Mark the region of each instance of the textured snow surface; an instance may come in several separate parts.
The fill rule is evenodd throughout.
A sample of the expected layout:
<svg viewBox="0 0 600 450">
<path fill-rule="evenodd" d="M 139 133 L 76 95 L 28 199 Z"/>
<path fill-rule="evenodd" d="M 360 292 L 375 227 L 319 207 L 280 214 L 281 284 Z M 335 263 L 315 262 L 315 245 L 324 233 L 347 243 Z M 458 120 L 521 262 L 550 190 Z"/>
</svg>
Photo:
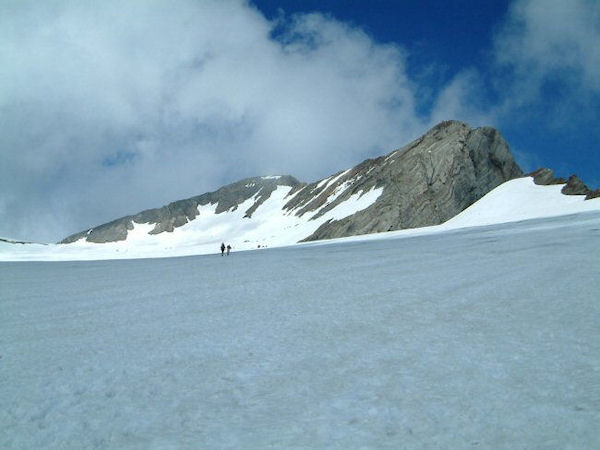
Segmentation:
<svg viewBox="0 0 600 450">
<path fill-rule="evenodd" d="M 270 249 L 217 256 L 82 262 L 0 262 L 0 448 L 204 448 L 600 448 L 600 326 L 599 278 L 600 213 L 583 214 L 417 236 Z"/>
</svg>

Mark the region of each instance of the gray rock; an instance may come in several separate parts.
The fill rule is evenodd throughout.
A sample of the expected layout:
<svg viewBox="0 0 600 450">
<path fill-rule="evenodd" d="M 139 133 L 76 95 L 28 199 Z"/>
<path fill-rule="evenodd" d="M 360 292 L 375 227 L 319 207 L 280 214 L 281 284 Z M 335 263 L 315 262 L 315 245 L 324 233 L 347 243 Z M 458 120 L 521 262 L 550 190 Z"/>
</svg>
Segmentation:
<svg viewBox="0 0 600 450">
<path fill-rule="evenodd" d="M 598 189 L 594 191 L 591 191 L 586 195 L 585 200 L 590 200 L 594 198 L 600 198 L 600 189 Z"/>
<path fill-rule="evenodd" d="M 575 175 L 571 175 L 568 180 L 564 187 L 561 189 L 561 193 L 568 195 L 587 195 L 592 191 L 588 187 L 580 178 Z"/>
<path fill-rule="evenodd" d="M 565 184 L 566 180 L 563 178 L 558 178 L 554 176 L 554 171 L 548 168 L 541 168 L 537 170 L 526 175 L 533 177 L 535 184 L 540 185 L 548 185 Z"/>
</svg>

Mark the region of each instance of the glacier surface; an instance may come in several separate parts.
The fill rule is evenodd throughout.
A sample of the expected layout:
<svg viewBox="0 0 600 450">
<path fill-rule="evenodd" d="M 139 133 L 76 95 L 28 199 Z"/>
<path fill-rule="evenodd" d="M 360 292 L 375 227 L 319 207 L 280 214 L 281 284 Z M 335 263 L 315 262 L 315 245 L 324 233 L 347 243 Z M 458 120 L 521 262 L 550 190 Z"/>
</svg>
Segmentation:
<svg viewBox="0 0 600 450">
<path fill-rule="evenodd" d="M 217 255 L 154 259 L 64 262 L 0 262 L 0 447 L 10 449 L 51 448 L 455 448 L 600 448 L 600 304 L 599 300 L 600 212 L 587 213 L 413 236 L 389 234 L 385 239 L 353 240 Z"/>
</svg>

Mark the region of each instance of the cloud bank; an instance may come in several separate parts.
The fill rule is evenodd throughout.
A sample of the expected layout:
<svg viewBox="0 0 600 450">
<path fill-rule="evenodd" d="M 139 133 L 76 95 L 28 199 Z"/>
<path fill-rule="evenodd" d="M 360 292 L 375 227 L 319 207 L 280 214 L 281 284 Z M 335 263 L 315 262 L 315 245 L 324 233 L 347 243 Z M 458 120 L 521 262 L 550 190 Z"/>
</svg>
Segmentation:
<svg viewBox="0 0 600 450">
<path fill-rule="evenodd" d="M 513 3 L 508 17 L 496 36 L 494 52 L 497 67 L 506 76 L 496 81 L 504 93 L 503 101 L 498 110 L 498 116 L 504 116 L 516 123 L 524 123 L 533 115 L 551 130 L 567 129 L 572 133 L 580 133 L 583 128 L 597 128 L 600 104 L 600 9 L 600 3 L 594 0 L 546 1 L 523 0 Z"/>
<path fill-rule="evenodd" d="M 301 178 L 314 179 L 355 163 L 369 153 L 389 150 L 390 143 L 401 143 L 418 133 L 424 126 L 415 115 L 412 91 L 404 69 L 404 56 L 399 48 L 375 44 L 365 33 L 317 13 L 269 23 L 251 4 L 235 1 L 180 1 L 172 2 L 53 2 L 45 4 L 21 2 L 4 5 L 0 28 L 0 59 L 3 63 L 0 105 L 0 145 L 3 159 L 0 180 L 2 234 L 55 240 L 70 232 L 131 212 L 209 190 L 244 176 L 292 172 Z"/>
<path fill-rule="evenodd" d="M 305 14 L 268 21 L 254 6 L 244 1 L 180 0 L 169 2 L 105 2 L 4 2 L 0 7 L 0 143 L 0 236 L 54 242 L 73 232 L 125 215 L 211 190 L 246 176 L 289 173 L 309 182 L 409 142 L 438 120 L 457 118 L 474 124 L 495 123 L 504 115 L 539 96 L 539 85 L 550 77 L 575 77 L 569 84 L 598 93 L 598 50 L 589 44 L 598 35 L 592 19 L 573 10 L 539 8 L 539 2 L 517 1 L 496 40 L 496 63 L 507 72 L 510 90 L 525 82 L 531 95 L 517 105 L 505 98 L 489 106 L 478 94 L 490 83 L 478 68 L 467 68 L 440 91 L 429 111 L 419 113 L 418 88 L 406 73 L 406 52 L 401 46 L 379 44 L 360 29 L 321 14 Z M 546 17 L 572 13 L 580 27 L 562 27 Z M 565 49 L 547 38 L 549 31 L 569 37 Z M 554 65 L 557 52 L 565 58 L 569 71 Z"/>
</svg>

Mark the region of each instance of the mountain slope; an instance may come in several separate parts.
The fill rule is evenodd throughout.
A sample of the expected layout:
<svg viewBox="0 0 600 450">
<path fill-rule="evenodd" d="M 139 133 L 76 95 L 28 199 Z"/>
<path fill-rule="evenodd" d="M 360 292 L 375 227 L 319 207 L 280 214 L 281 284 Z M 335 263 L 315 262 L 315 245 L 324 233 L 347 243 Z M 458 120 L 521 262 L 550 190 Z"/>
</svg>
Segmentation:
<svg viewBox="0 0 600 450">
<path fill-rule="evenodd" d="M 134 229 L 134 223 L 155 225 L 147 234 L 153 235 L 165 232 L 172 232 L 176 227 L 180 227 L 195 219 L 199 215 L 198 207 L 216 203 L 216 214 L 235 210 L 241 204 L 249 199 L 254 198 L 253 205 L 245 211 L 244 217 L 251 217 L 253 212 L 280 186 L 296 187 L 302 183 L 290 176 L 279 176 L 275 177 L 260 177 L 245 179 L 221 188 L 217 191 L 174 202 L 160 208 L 146 210 L 134 215 L 124 217 L 85 231 L 73 234 L 60 242 L 65 244 L 84 239 L 89 242 L 102 243 L 126 240 L 129 231 Z"/>
<path fill-rule="evenodd" d="M 280 207 L 284 214 L 296 216 L 303 222 L 311 222 L 306 235 L 299 236 L 299 240 L 313 240 L 331 238 L 439 224 L 456 215 L 495 187 L 510 179 L 521 176 L 522 172 L 512 157 L 508 145 L 498 131 L 488 127 L 473 129 L 463 122 L 449 121 L 438 125 L 408 146 L 376 159 L 366 161 L 353 168 L 308 185 L 301 183 L 291 176 L 250 178 L 224 187 L 217 191 L 175 202 L 161 208 L 148 210 L 67 237 L 61 243 L 70 243 L 83 239 L 89 242 L 102 243 L 125 240 L 137 224 L 153 225 L 148 234 L 153 235 L 169 232 L 194 220 L 204 220 L 198 209 L 209 205 L 215 205 L 214 214 L 232 213 L 244 205 L 242 220 L 252 220 L 252 216 L 276 190 L 288 190 Z M 348 214 L 340 215 L 339 211 L 346 202 L 353 204 L 366 194 L 379 193 L 369 205 L 362 201 L 364 208 L 347 210 Z M 236 238 L 230 235 L 221 239 Z"/>
<path fill-rule="evenodd" d="M 243 220 L 246 209 L 252 205 L 252 199 L 234 211 L 215 214 L 216 204 L 199 208 L 199 220 L 194 220 L 169 232 L 152 235 L 147 233 L 153 229 L 153 224 L 135 224 L 127 240 L 98 244 L 88 242 L 83 239 L 71 244 L 19 244 L 0 241 L 0 261 L 43 261 L 147 258 L 210 254 L 218 253 L 222 236 L 233 236 L 230 242 L 236 251 L 254 249 L 258 247 L 274 247 L 294 244 L 331 218 L 338 218 L 366 207 L 376 200 L 381 190 L 373 191 L 345 202 L 314 221 L 306 220 L 281 210 L 292 187 L 280 187 L 254 213 L 251 220 Z M 585 200 L 585 195 L 565 195 L 560 191 L 567 185 L 537 185 L 532 177 L 525 177 L 505 182 L 459 214 L 441 225 L 342 238 L 344 240 L 357 240 L 362 241 L 432 234 L 463 228 L 583 213 L 591 213 L 591 218 L 600 211 L 600 198 Z M 319 245 L 336 241 L 336 240 L 314 241 L 310 245 Z"/>
</svg>

